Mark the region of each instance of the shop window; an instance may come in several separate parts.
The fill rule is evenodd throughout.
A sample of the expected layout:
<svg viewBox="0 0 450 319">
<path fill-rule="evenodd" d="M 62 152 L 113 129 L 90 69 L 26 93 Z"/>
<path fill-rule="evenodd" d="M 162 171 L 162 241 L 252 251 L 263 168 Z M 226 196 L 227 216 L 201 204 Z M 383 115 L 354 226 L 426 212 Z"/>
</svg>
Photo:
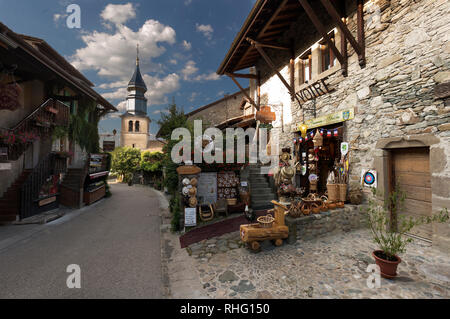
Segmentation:
<svg viewBox="0 0 450 319">
<path fill-rule="evenodd" d="M 312 57 L 310 49 L 308 52 L 303 55 L 300 59 L 299 68 L 299 78 L 300 84 L 306 83 L 312 79 Z"/>
<path fill-rule="evenodd" d="M 333 52 L 327 42 L 326 43 L 325 41 L 320 43 L 321 62 L 322 66 L 322 72 L 323 72 L 331 68 L 336 65 L 336 59 L 333 53 Z M 331 40 L 334 44 L 335 42 L 335 38 L 334 33 L 333 31 L 330 35 L 331 36 Z"/>
<path fill-rule="evenodd" d="M 128 130 L 129 132 L 133 132 L 133 121 L 129 121 L 129 125 Z"/>
<path fill-rule="evenodd" d="M 135 132 L 140 132 L 140 122 L 138 121 L 136 121 L 135 126 Z"/>
</svg>

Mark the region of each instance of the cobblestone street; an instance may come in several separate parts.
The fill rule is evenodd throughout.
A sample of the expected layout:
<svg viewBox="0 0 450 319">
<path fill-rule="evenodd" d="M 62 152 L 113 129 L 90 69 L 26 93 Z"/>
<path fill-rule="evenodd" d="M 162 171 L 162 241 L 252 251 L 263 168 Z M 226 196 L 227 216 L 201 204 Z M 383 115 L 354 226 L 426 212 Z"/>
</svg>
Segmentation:
<svg viewBox="0 0 450 319">
<path fill-rule="evenodd" d="M 426 243 L 417 240 L 408 247 L 407 253 L 401 256 L 403 260 L 398 269 L 398 278 L 394 280 L 381 279 L 381 287 L 377 289 L 368 289 L 366 280 L 369 275 L 366 271 L 368 265 L 374 263 L 371 253 L 375 247 L 368 230 L 365 229 L 306 241 L 302 240 L 293 245 L 285 245 L 277 249 L 270 243 L 263 243 L 261 253 L 254 253 L 243 247 L 240 242 L 238 233 L 230 234 L 190 246 L 187 251 L 194 260 L 206 294 L 212 298 L 387 298 L 450 298 L 450 256 L 441 253 Z"/>
</svg>

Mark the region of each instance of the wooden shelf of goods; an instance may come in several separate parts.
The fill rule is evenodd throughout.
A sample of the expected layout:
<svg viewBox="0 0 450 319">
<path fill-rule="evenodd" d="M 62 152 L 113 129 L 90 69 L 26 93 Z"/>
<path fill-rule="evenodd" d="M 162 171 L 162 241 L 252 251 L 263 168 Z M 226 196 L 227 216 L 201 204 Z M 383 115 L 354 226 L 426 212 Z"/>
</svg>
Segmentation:
<svg viewBox="0 0 450 319">
<path fill-rule="evenodd" d="M 86 190 L 84 193 L 84 202 L 86 205 L 90 205 L 105 197 L 106 193 L 106 185 L 103 185 L 98 188 L 92 191 L 87 192 Z"/>
</svg>

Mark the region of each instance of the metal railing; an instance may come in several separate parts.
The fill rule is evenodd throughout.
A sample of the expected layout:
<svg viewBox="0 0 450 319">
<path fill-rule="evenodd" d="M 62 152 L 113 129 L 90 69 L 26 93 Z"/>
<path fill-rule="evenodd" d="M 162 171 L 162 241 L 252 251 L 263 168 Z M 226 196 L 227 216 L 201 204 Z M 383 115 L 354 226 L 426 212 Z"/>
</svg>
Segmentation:
<svg viewBox="0 0 450 319">
<path fill-rule="evenodd" d="M 69 107 L 60 101 L 50 98 L 42 104 L 40 106 L 11 129 L 5 128 L 0 128 L 1 135 L 4 136 L 3 141 L 0 140 L 0 147 L 8 147 L 8 160 L 17 160 L 26 150 L 35 139 L 45 137 L 50 135 L 54 126 L 68 126 L 70 113 Z"/>
<path fill-rule="evenodd" d="M 59 175 L 67 170 L 66 160 L 60 158 L 56 155 L 50 152 L 46 157 L 42 159 L 36 167 L 32 171 L 21 187 L 20 194 L 20 218 L 23 219 L 35 215 L 36 213 L 37 206 L 35 202 L 39 200 L 40 192 L 44 184 L 51 175 Z"/>
</svg>

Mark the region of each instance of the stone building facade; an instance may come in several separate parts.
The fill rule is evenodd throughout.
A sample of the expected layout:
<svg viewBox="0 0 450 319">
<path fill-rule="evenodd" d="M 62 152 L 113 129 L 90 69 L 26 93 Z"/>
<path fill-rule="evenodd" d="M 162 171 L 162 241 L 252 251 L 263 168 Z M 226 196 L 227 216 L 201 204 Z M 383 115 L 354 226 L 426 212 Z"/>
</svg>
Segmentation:
<svg viewBox="0 0 450 319">
<path fill-rule="evenodd" d="M 344 77 L 339 61 L 335 60 L 334 65 L 323 71 L 321 52 L 323 39 L 316 30 L 305 12 L 301 12 L 278 42 L 287 43 L 293 40 L 295 52 L 295 92 L 300 92 L 314 82 L 324 80 L 331 92 L 324 94 L 299 105 L 263 58 L 259 58 L 255 66 L 260 75 L 260 91 L 261 105 L 271 105 L 277 114 L 277 121 L 273 123 L 272 137 L 278 140 L 281 147 L 292 146 L 293 138 L 298 137 L 299 124 L 314 118 L 313 112 L 305 110 L 316 108 L 317 117 L 326 116 L 339 111 L 354 110 L 355 117 L 343 123 L 343 139 L 349 142 L 351 149 L 350 182 L 360 183 L 362 169 L 372 169 L 378 171 L 378 188 L 385 193 L 390 188 L 391 160 L 396 152 L 425 149 L 429 163 L 429 175 L 423 183 L 430 184 L 431 192 L 429 200 L 433 213 L 450 206 L 450 101 L 435 96 L 435 89 L 439 84 L 450 82 L 450 2 L 443 0 L 373 0 L 364 2 L 365 67 L 361 67 L 354 49 L 348 44 L 348 75 Z M 282 50 L 264 48 L 275 67 L 285 79 L 290 79 L 290 53 Z M 342 33 L 318 2 L 309 2 L 328 31 L 333 33 L 336 46 L 341 51 Z M 430 238 L 435 246 L 450 249 L 450 223 L 434 226 Z M 356 1 L 346 1 L 347 26 L 353 35 L 357 35 L 357 20 Z M 309 56 L 312 66 L 309 82 L 303 83 L 300 63 L 306 52 Z M 252 91 L 250 95 L 256 99 L 257 91 Z"/>
<path fill-rule="evenodd" d="M 245 97 L 243 93 L 239 91 L 207 105 L 200 107 L 193 111 L 187 114 L 188 119 L 192 121 L 197 120 L 203 120 L 203 127 L 213 127 L 225 122 L 225 121 L 242 116 L 246 107 L 248 108 L 249 106 L 246 102 Z M 249 92 L 249 89 L 246 89 L 246 92 Z"/>
</svg>

